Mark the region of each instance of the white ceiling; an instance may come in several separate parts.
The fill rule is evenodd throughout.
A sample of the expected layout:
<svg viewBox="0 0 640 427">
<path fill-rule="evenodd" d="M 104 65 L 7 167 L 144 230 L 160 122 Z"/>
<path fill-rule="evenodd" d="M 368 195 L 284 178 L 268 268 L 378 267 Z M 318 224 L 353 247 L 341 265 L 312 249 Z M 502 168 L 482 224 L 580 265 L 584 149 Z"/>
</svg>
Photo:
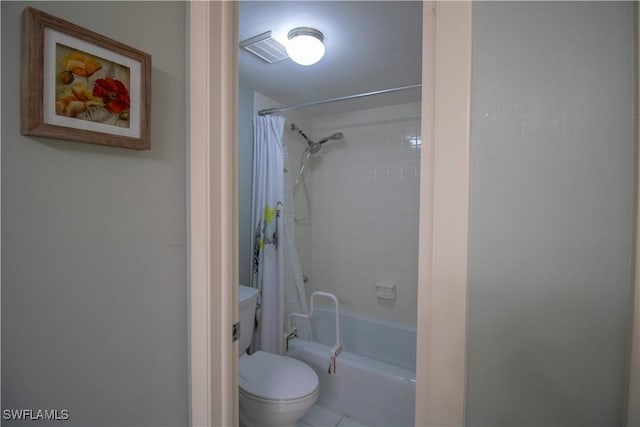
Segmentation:
<svg viewBox="0 0 640 427">
<path fill-rule="evenodd" d="M 301 66 L 288 59 L 270 64 L 241 48 L 239 54 L 240 78 L 257 91 L 286 105 L 290 105 L 421 83 L 422 2 L 386 1 L 241 1 L 239 5 L 239 41 L 244 40 L 270 30 L 273 37 L 282 43 L 286 42 L 288 30 L 303 26 L 316 28 L 325 35 L 326 54 L 319 63 L 310 66 Z M 420 97 L 420 90 L 409 90 L 390 95 L 376 95 L 357 102 L 353 101 L 335 103 L 304 109 L 315 114 L 337 113 L 357 109 L 396 103 L 418 101 Z"/>
</svg>

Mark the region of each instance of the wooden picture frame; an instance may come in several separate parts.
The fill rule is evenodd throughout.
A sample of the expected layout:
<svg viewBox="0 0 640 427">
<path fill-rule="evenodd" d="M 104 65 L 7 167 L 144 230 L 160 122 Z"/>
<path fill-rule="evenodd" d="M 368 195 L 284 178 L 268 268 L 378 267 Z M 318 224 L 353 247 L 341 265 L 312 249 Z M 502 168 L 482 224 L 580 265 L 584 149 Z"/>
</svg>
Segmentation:
<svg viewBox="0 0 640 427">
<path fill-rule="evenodd" d="M 21 134 L 144 150 L 150 149 L 151 56 L 143 52 L 101 35 L 28 6 L 23 12 L 22 21 L 21 77 Z"/>
</svg>

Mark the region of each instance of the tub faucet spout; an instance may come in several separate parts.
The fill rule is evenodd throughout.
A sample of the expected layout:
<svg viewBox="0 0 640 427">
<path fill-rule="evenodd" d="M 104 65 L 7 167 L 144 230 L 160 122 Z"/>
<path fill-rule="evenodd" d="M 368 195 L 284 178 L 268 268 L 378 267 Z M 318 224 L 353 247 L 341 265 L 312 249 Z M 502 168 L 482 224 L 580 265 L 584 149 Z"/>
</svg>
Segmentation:
<svg viewBox="0 0 640 427">
<path fill-rule="evenodd" d="M 331 349 L 330 363 L 329 364 L 328 372 L 331 376 L 336 374 L 336 359 L 338 355 L 342 352 L 343 348 L 343 343 L 341 342 L 335 346 Z"/>
<path fill-rule="evenodd" d="M 297 337 L 297 329 L 296 327 L 292 327 L 289 332 L 286 336 L 286 345 L 285 352 L 288 352 L 289 342 L 289 340 L 295 337 Z"/>
</svg>

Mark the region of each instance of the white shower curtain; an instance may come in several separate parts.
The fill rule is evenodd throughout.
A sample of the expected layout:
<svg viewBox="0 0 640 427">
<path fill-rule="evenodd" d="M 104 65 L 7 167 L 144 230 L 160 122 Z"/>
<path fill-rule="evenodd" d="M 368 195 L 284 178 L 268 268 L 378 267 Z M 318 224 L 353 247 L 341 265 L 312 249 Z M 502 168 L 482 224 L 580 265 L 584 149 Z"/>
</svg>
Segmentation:
<svg viewBox="0 0 640 427">
<path fill-rule="evenodd" d="M 252 286 L 261 290 L 256 315 L 258 326 L 252 345 L 252 351 L 259 350 L 281 354 L 284 348 L 285 319 L 290 312 L 308 313 L 307 295 L 304 288 L 300 263 L 295 244 L 295 232 L 291 178 L 289 172 L 288 155 L 282 139 L 285 119 L 279 116 L 257 116 L 254 121 L 254 144 L 252 210 L 252 257 Z M 309 322 L 297 322 L 298 335 L 304 338 L 311 338 Z"/>
<path fill-rule="evenodd" d="M 277 354 L 281 354 L 284 325 L 283 251 L 279 241 L 282 228 L 281 211 L 284 193 L 284 160 L 282 138 L 285 121 L 283 117 L 267 115 L 254 118 L 254 149 L 252 199 L 252 257 L 252 286 L 260 290 L 257 313 L 258 327 L 251 350 L 261 350 Z"/>
</svg>

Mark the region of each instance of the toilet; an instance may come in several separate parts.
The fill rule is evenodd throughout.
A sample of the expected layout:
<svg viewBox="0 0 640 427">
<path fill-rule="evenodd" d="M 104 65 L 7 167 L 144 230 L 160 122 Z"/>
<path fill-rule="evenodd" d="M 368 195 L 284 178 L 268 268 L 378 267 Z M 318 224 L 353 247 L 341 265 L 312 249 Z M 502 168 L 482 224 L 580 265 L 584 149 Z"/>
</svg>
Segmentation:
<svg viewBox="0 0 640 427">
<path fill-rule="evenodd" d="M 284 356 L 258 351 L 251 355 L 245 354 L 252 340 L 257 293 L 257 289 L 239 285 L 240 336 L 239 383 L 239 401 L 240 425 L 248 427 L 276 426 L 281 427 L 295 427 L 297 420 L 309 410 L 317 400 L 319 393 L 319 385 L 318 376 L 312 368 L 300 361 Z"/>
</svg>

